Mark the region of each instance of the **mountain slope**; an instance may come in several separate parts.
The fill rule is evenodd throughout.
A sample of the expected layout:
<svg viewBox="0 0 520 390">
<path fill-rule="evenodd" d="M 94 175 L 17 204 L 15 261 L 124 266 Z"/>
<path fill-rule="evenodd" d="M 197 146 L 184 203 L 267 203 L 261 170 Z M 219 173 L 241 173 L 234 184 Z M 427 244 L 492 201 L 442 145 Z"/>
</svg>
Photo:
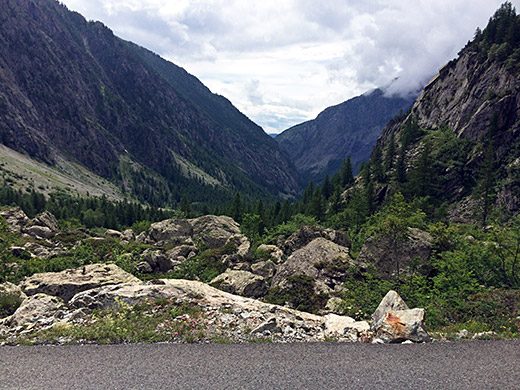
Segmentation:
<svg viewBox="0 0 520 390">
<path fill-rule="evenodd" d="M 499 206 L 508 212 L 517 212 L 520 204 L 520 20 L 510 3 L 505 3 L 495 14 L 484 31 L 477 30 L 475 38 L 459 53 L 459 57 L 441 68 L 438 75 L 425 87 L 416 101 L 410 114 L 388 124 L 378 140 L 377 147 L 387 161 L 391 149 L 401 151 L 392 154 L 393 166 L 385 175 L 390 188 L 404 190 L 410 196 L 429 196 L 437 202 L 444 201 L 451 203 L 465 199 L 465 203 L 476 203 L 484 219 L 491 205 Z M 463 211 L 460 204 L 454 213 L 460 216 Z M 373 166 L 375 153 L 370 161 Z M 394 141 L 397 147 L 389 147 Z"/>
<path fill-rule="evenodd" d="M 296 167 L 305 179 L 319 182 L 327 174 L 332 174 L 338 171 L 343 161 L 349 154 L 356 172 L 362 162 L 367 160 L 384 125 L 393 117 L 410 106 L 413 100 L 396 97 L 385 97 L 383 92 L 378 89 L 367 94 L 356 97 L 338 105 L 328 108 L 318 115 L 316 119 L 297 125 L 283 132 L 275 138 L 282 150 L 290 156 Z"/>
<path fill-rule="evenodd" d="M 299 189 L 298 174 L 280 151 L 275 141 L 222 97 L 212 94 L 201 82 L 181 68 L 132 43 L 121 40 L 100 22 L 88 22 L 80 15 L 53 0 L 0 0 L 0 120 L 0 143 L 54 166 L 62 159 L 79 162 L 93 172 L 118 184 L 130 194 L 136 194 L 145 200 L 160 204 L 177 201 L 183 192 L 189 192 L 193 200 L 202 200 L 206 196 L 223 197 L 237 190 L 253 196 L 292 195 Z"/>
</svg>

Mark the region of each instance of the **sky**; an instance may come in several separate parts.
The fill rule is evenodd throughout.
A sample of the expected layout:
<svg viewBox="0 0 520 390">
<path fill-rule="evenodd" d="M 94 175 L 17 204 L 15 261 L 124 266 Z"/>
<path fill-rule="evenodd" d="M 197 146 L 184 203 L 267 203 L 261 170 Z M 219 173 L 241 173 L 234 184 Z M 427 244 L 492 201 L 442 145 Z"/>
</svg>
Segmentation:
<svg viewBox="0 0 520 390">
<path fill-rule="evenodd" d="M 69 9 L 79 12 L 88 20 L 100 20 L 123 39 L 132 41 L 181 66 L 201 80 L 212 92 L 225 96 L 240 110 L 269 133 L 278 133 L 294 125 L 314 118 L 323 110 L 378 87 L 385 88 L 388 94 L 408 94 L 418 90 L 428 82 L 446 62 L 456 57 L 461 48 L 473 37 L 477 27 L 484 28 L 489 19 L 504 0 L 208 0 L 61 0 Z M 513 0 L 513 5 L 520 12 L 520 0 Z"/>
</svg>

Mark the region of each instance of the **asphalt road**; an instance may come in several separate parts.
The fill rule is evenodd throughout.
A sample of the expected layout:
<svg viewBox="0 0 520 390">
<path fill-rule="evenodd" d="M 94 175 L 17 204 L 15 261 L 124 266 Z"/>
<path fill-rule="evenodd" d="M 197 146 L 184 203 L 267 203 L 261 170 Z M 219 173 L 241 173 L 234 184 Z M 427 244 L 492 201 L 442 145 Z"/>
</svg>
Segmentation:
<svg viewBox="0 0 520 390">
<path fill-rule="evenodd" d="M 146 345 L 66 346 L 0 347 L 0 389 L 19 389 L 328 389 L 473 389 L 520 389 L 520 341 L 476 341 L 474 342 L 438 343 L 415 345 L 375 345 L 330 343 L 298 344 L 183 345 L 165 344 Z"/>
</svg>

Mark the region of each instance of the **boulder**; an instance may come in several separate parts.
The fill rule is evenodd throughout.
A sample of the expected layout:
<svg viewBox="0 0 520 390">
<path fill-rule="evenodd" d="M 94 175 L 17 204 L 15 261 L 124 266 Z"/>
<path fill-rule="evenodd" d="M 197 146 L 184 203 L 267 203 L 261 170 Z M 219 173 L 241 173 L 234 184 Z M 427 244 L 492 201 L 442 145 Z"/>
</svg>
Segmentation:
<svg viewBox="0 0 520 390">
<path fill-rule="evenodd" d="M 52 233 L 56 233 L 60 230 L 58 221 L 57 220 L 54 215 L 47 211 L 43 211 L 45 212 L 39 214 L 29 222 L 29 226 L 39 226 L 48 228 Z"/>
<path fill-rule="evenodd" d="M 185 259 L 187 259 L 195 256 L 199 253 L 199 249 L 195 246 L 189 245 L 182 245 L 175 247 L 166 252 L 167 256 L 175 261 L 177 258 L 182 257 Z"/>
<path fill-rule="evenodd" d="M 432 246 L 432 238 L 430 234 L 419 229 L 414 228 L 410 228 L 408 239 L 395 245 L 391 239 L 386 237 L 370 237 L 364 244 L 357 258 L 360 262 L 374 265 L 379 276 L 384 279 L 395 279 L 399 268 L 399 274 L 406 274 L 410 272 L 412 267 L 417 269 L 424 274 L 428 274 L 431 269 L 429 262 Z"/>
<path fill-rule="evenodd" d="M 255 274 L 259 275 L 265 278 L 266 279 L 268 279 L 274 276 L 276 270 L 276 266 L 273 261 L 269 260 L 264 260 L 266 261 L 262 261 L 252 264 L 251 267 L 251 271 Z"/>
<path fill-rule="evenodd" d="M 213 279 L 210 283 L 211 285 L 229 293 L 244 296 L 257 298 L 263 296 L 267 293 L 268 289 L 264 278 L 247 271 L 237 270 L 227 270 L 227 271 Z"/>
<path fill-rule="evenodd" d="M 408 310 L 409 308 L 402 298 L 399 295 L 396 291 L 390 290 L 385 296 L 380 303 L 371 317 L 372 323 L 371 330 L 375 331 L 379 328 L 381 324 L 384 320 L 386 312 L 392 310 Z"/>
<path fill-rule="evenodd" d="M 153 250 L 147 249 L 143 254 L 142 261 L 149 264 L 151 271 L 156 273 L 167 272 L 173 269 L 177 265 L 181 263 L 175 258 L 167 256 L 167 254 L 160 250 Z"/>
<path fill-rule="evenodd" d="M 26 278 L 20 285 L 23 291 L 28 295 L 34 295 L 38 293 L 44 293 L 48 295 L 56 296 L 66 301 L 70 299 L 79 292 L 87 290 L 104 285 L 131 282 L 138 282 L 139 279 L 121 269 L 113 264 L 93 264 L 77 268 L 53 273 L 54 272 L 36 274 Z"/>
<path fill-rule="evenodd" d="M 263 244 L 259 246 L 258 246 L 257 250 L 266 252 L 277 264 L 281 263 L 283 259 L 284 254 L 282 250 L 276 246 L 274 245 L 269 245 Z"/>
<path fill-rule="evenodd" d="M 30 236 L 30 237 L 38 239 L 48 239 L 54 236 L 55 232 L 54 232 L 48 227 L 44 226 L 34 225 L 35 226 L 30 226 L 24 229 L 23 228 L 23 232 Z"/>
<path fill-rule="evenodd" d="M 409 340 L 413 342 L 427 342 L 431 341 L 429 336 L 424 329 L 424 325 L 425 309 L 419 308 L 404 310 L 393 310 L 387 311 L 381 325 L 376 332 L 376 337 L 386 343 L 399 343 Z"/>
<path fill-rule="evenodd" d="M 279 285 L 288 277 L 297 274 L 301 274 L 311 276 L 317 281 L 317 285 L 325 285 L 330 289 L 334 289 L 335 286 L 344 282 L 347 278 L 349 269 L 354 263 L 349 254 L 349 249 L 333 242 L 320 237 L 315 239 L 302 248 L 296 251 L 289 257 L 285 263 L 279 265 L 276 273 L 272 280 L 271 287 Z"/>
<path fill-rule="evenodd" d="M 123 239 L 123 234 L 120 232 L 116 230 L 111 229 L 107 229 L 104 234 L 104 237 L 107 238 Z"/>
<path fill-rule="evenodd" d="M 135 240 L 136 238 L 134 231 L 131 229 L 126 229 L 126 230 L 122 232 L 122 237 L 120 238 L 126 242 L 130 242 Z"/>
<path fill-rule="evenodd" d="M 325 336 L 330 337 L 339 338 L 343 337 L 348 333 L 352 333 L 352 329 L 357 334 L 364 332 L 368 332 L 370 328 L 369 324 L 365 321 L 357 321 L 350 317 L 345 316 L 341 316 L 334 314 L 329 314 L 324 317 L 325 319 Z"/>
<path fill-rule="evenodd" d="M 219 248 L 225 245 L 232 236 L 239 235 L 241 236 L 240 227 L 231 217 L 223 216 L 206 215 L 198 218 L 187 220 L 193 228 L 193 240 L 201 242 L 207 246 L 207 248 L 212 249 Z"/>
<path fill-rule="evenodd" d="M 9 232 L 14 233 L 21 233 L 22 229 L 29 223 L 29 219 L 20 207 L 11 208 L 4 210 L 0 211 L 0 216 L 6 220 L 8 227 Z"/>
<path fill-rule="evenodd" d="M 23 301 L 19 308 L 15 312 L 7 321 L 8 326 L 15 327 L 45 321 L 53 318 L 57 311 L 63 307 L 63 300 L 55 296 L 50 296 L 42 293 L 38 293 L 29 297 Z"/>
<path fill-rule="evenodd" d="M 431 340 L 424 328 L 424 322 L 425 310 L 421 308 L 410 309 L 402 299 L 395 291 L 391 290 L 385 296 L 372 316 L 372 322 L 371 329 L 375 334 L 377 341 L 388 343 L 399 343 L 409 340 L 413 342 L 427 342 Z"/>
<path fill-rule="evenodd" d="M 170 219 L 154 223 L 150 227 L 147 233 L 145 242 L 153 244 L 160 244 L 164 245 L 170 243 L 181 244 L 192 243 L 191 237 L 193 236 L 193 227 L 187 220 L 179 219 Z"/>
<path fill-rule="evenodd" d="M 45 241 L 39 241 L 37 242 L 31 241 L 24 244 L 23 248 L 28 252 L 41 259 L 57 256 L 67 251 L 60 243 L 57 243 L 49 245 L 49 243 Z"/>
<path fill-rule="evenodd" d="M 242 257 L 244 257 L 248 255 L 251 247 L 251 244 L 247 237 L 241 234 L 234 234 L 234 235 L 228 238 L 225 245 L 229 244 L 233 244 L 237 249 L 236 254 Z"/>
<path fill-rule="evenodd" d="M 252 336 L 253 335 L 258 335 L 269 336 L 273 334 L 273 333 L 277 334 L 282 333 L 282 329 L 279 325 L 276 317 L 271 317 L 255 328 L 251 331 Z"/>
<path fill-rule="evenodd" d="M 290 254 L 299 249 L 305 246 L 317 238 L 322 238 L 344 247 L 350 248 L 351 242 L 347 235 L 339 231 L 328 228 L 324 228 L 319 226 L 302 226 L 284 241 L 279 243 L 279 246 L 285 254 Z"/>
<path fill-rule="evenodd" d="M 22 259 L 29 259 L 34 256 L 23 247 L 16 246 L 12 246 L 8 248 L 9 252 L 15 257 Z"/>
<path fill-rule="evenodd" d="M 22 300 L 26 299 L 27 295 L 24 293 L 20 287 L 10 282 L 0 283 L 0 296 L 5 296 L 7 295 L 14 296 Z"/>
</svg>

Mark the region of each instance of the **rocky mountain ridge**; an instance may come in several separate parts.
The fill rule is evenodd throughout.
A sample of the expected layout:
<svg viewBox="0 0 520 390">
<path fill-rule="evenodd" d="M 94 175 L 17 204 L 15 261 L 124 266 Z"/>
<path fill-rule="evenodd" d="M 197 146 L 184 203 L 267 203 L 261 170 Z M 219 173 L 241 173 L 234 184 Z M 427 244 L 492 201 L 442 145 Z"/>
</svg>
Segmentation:
<svg viewBox="0 0 520 390">
<path fill-rule="evenodd" d="M 393 160 L 393 170 L 402 162 L 410 178 L 420 165 L 419 156 L 430 159 L 431 172 L 427 174 L 431 189 L 430 195 L 451 203 L 463 200 L 466 205 L 472 203 L 470 195 L 474 197 L 482 190 L 484 170 L 488 168 L 487 200 L 511 213 L 518 212 L 520 204 L 519 156 L 520 138 L 520 87 L 519 68 L 520 20 L 510 3 L 505 3 L 495 14 L 484 31 L 478 30 L 474 40 L 461 50 L 458 57 L 446 64 L 421 92 L 409 114 L 390 122 L 383 130 L 377 142 L 378 159 Z M 459 203 L 454 212 L 459 220 L 466 220 L 464 206 Z M 400 172 L 401 182 L 408 179 Z M 496 31 L 510 31 L 507 35 Z M 430 155 L 424 154 L 425 148 Z"/>
<path fill-rule="evenodd" d="M 312 180 L 317 183 L 321 182 L 325 175 L 331 176 L 340 170 L 341 164 L 346 157 L 350 156 L 354 171 L 358 171 L 360 164 L 368 159 L 381 131 L 388 121 L 401 112 L 407 110 L 413 102 L 413 98 L 402 98 L 398 96 L 386 96 L 382 90 L 378 89 L 351 99 L 343 103 L 326 109 L 318 115 L 316 119 L 297 125 L 284 131 L 275 138 L 283 151 L 289 155 L 300 173 L 307 181 Z"/>
</svg>

